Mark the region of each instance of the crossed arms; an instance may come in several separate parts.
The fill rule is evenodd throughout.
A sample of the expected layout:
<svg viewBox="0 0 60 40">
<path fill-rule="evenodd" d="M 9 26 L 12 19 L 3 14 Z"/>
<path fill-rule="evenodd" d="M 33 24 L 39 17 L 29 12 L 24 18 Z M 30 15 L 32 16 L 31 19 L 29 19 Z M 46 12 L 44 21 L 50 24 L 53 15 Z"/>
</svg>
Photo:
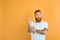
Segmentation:
<svg viewBox="0 0 60 40">
<path fill-rule="evenodd" d="M 32 30 L 33 33 L 36 32 L 40 34 L 47 34 L 48 33 L 48 29 L 46 28 L 45 28 L 42 30 L 36 30 L 33 26 L 30 30 L 30 33 Z M 29 29 L 28 28 L 28 30 L 29 30 Z"/>
</svg>

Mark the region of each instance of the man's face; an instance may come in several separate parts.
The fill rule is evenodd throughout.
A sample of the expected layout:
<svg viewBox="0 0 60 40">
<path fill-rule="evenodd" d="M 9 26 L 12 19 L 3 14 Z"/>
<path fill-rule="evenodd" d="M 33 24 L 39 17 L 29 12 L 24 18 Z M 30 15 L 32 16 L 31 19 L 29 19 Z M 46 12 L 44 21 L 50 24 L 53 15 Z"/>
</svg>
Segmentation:
<svg viewBox="0 0 60 40">
<path fill-rule="evenodd" d="M 35 15 L 36 21 L 39 21 L 37 22 L 41 21 L 42 16 L 41 12 L 37 12 Z"/>
</svg>

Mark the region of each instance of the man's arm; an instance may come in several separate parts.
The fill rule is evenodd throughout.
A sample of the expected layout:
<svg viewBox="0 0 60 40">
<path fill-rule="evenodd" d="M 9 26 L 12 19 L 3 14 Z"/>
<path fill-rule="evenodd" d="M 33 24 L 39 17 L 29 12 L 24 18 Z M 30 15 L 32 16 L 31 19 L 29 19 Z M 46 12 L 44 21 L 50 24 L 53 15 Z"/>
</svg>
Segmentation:
<svg viewBox="0 0 60 40">
<path fill-rule="evenodd" d="M 44 30 L 36 30 L 37 33 L 42 34 L 47 34 L 48 33 L 48 29 L 46 28 L 42 29 Z"/>
<path fill-rule="evenodd" d="M 28 27 L 28 32 L 31 33 L 32 31 L 32 30 L 29 24 Z"/>
<path fill-rule="evenodd" d="M 29 16 L 28 21 L 28 32 L 31 33 L 32 31 L 31 25 L 32 21 L 32 20 Z"/>
</svg>

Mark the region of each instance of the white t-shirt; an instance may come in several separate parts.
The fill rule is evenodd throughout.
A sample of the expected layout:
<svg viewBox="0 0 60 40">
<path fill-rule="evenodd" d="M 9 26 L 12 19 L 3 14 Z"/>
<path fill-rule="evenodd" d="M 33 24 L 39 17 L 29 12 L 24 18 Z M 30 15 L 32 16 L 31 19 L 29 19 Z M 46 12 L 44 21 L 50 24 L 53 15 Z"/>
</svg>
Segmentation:
<svg viewBox="0 0 60 40">
<path fill-rule="evenodd" d="M 36 22 L 32 22 L 30 26 L 33 27 L 35 27 L 36 30 L 43 30 L 45 28 L 49 29 L 48 28 L 48 23 L 42 20 L 42 21 L 38 23 Z M 35 33 L 31 32 L 31 40 L 45 40 L 45 34 L 40 34 L 36 32 Z"/>
</svg>

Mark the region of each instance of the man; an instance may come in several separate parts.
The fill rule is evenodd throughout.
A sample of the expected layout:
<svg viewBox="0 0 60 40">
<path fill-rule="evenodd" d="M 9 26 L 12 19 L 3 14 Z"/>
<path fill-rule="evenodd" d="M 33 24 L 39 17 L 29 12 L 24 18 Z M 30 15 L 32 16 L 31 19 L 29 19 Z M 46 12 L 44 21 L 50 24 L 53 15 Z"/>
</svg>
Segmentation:
<svg viewBox="0 0 60 40">
<path fill-rule="evenodd" d="M 45 40 L 45 36 L 48 32 L 48 23 L 46 21 L 42 20 L 42 14 L 40 10 L 36 10 L 34 13 L 36 22 L 35 20 L 35 22 L 31 20 L 33 19 L 29 18 L 28 22 L 29 26 L 29 27 L 28 31 L 29 29 L 29 33 L 31 33 L 31 40 Z"/>
</svg>

